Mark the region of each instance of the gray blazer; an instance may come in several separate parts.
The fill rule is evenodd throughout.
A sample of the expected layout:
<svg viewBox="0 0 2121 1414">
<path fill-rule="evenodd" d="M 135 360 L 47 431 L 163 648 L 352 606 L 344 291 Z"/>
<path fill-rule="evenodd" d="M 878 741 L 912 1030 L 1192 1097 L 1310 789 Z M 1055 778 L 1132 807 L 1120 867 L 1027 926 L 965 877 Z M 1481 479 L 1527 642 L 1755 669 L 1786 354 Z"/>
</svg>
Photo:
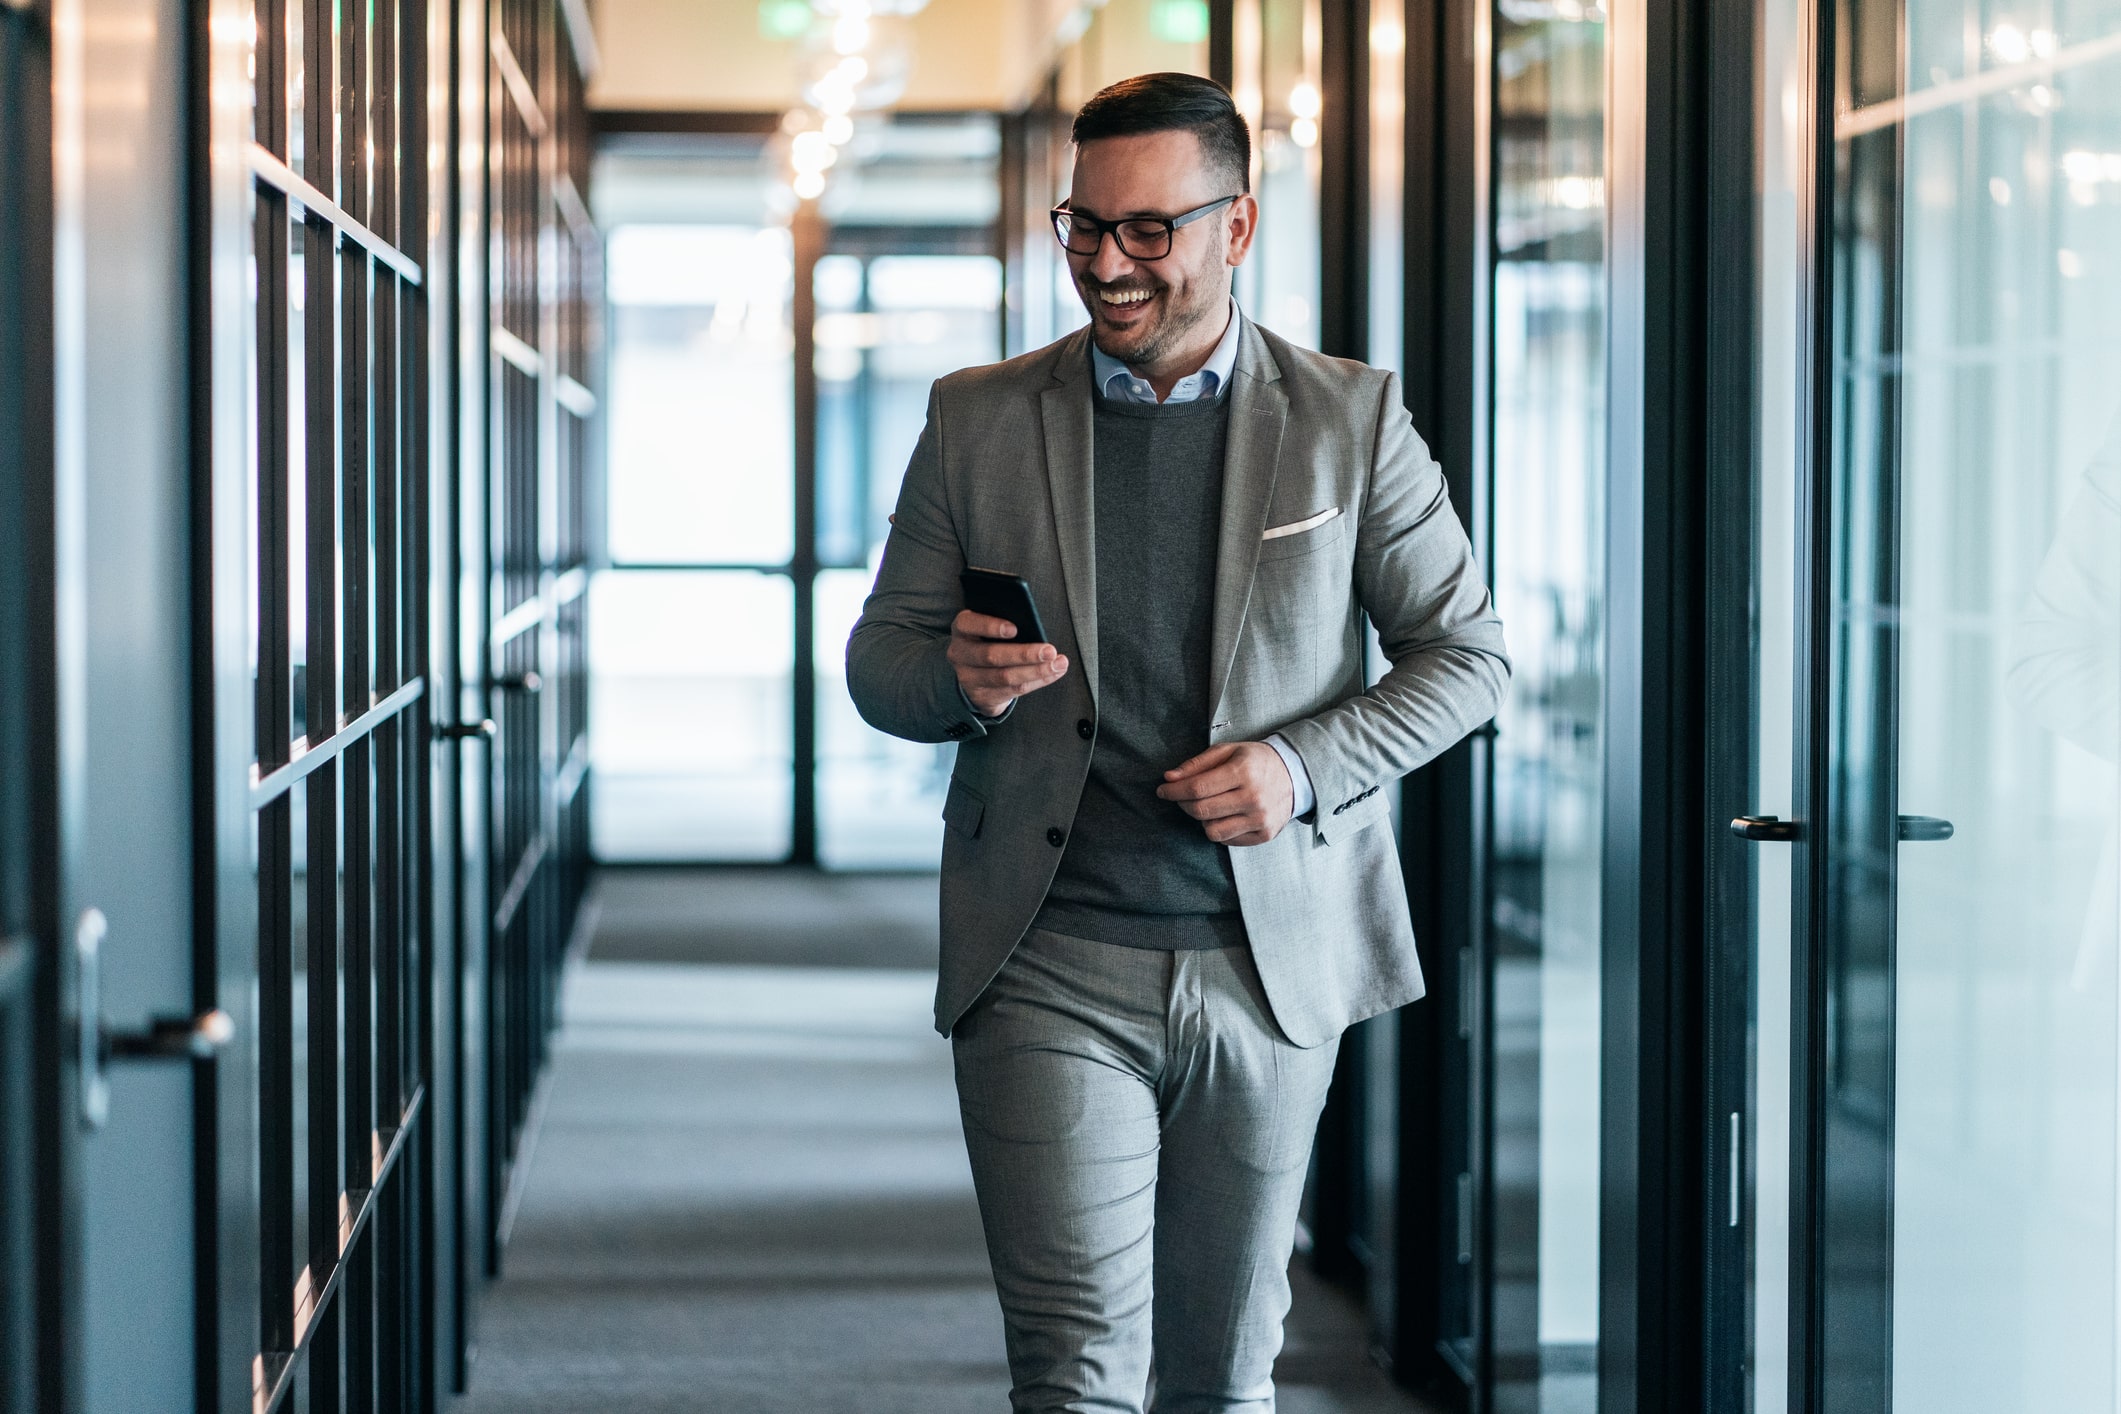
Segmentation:
<svg viewBox="0 0 2121 1414">
<path fill-rule="evenodd" d="M 1510 674 L 1501 629 L 1437 466 L 1409 421 L 1396 375 L 1299 348 L 1246 321 L 1232 382 L 1211 644 L 1209 739 L 1215 744 L 1284 734 L 1307 766 L 1318 804 L 1269 843 L 1229 851 L 1256 967 L 1282 1030 L 1299 1047 L 1325 1043 L 1352 1022 L 1419 998 L 1424 990 L 1383 786 L 1429 761 L 1494 714 Z M 906 740 L 961 743 L 944 810 L 937 1028 L 947 1033 L 1000 969 L 1045 899 L 1088 772 L 1098 689 L 1092 458 L 1093 397 L 1087 330 L 1044 349 L 938 380 L 904 481 L 877 581 L 848 643 L 848 687 L 859 711 L 873 726 Z M 1013 571 L 1029 581 L 1049 636 L 1072 664 L 1065 679 L 1019 700 L 1004 718 L 988 724 L 971 711 L 945 658 L 950 622 L 963 605 L 957 574 L 968 564 Z M 1366 689 L 1363 613 L 1376 628 L 1391 670 Z"/>
</svg>

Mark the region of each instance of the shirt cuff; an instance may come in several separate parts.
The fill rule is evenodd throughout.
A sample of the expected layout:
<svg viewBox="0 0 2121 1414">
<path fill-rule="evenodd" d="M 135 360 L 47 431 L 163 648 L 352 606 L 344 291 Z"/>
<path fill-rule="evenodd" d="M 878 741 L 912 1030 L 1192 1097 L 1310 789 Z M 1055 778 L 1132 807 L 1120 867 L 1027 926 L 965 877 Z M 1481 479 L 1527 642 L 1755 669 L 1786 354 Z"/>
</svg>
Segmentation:
<svg viewBox="0 0 2121 1414">
<path fill-rule="evenodd" d="M 1300 755 L 1280 732 L 1269 736 L 1266 742 L 1281 758 L 1291 779 L 1294 795 L 1292 817 L 1302 817 L 1311 813 L 1316 804 L 1314 787 Z"/>
<path fill-rule="evenodd" d="M 997 725 L 1007 720 L 1013 713 L 1017 699 L 1012 699 L 998 715 L 990 717 L 979 712 L 965 693 L 961 684 L 957 684 L 960 698 L 967 712 L 984 726 Z"/>
</svg>

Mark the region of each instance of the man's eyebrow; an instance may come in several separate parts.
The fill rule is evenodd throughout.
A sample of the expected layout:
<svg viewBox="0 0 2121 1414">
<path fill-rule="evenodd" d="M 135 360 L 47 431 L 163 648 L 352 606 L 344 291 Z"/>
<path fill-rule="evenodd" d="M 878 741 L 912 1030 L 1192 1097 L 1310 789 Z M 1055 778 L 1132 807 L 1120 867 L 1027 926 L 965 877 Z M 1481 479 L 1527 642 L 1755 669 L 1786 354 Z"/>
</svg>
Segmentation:
<svg viewBox="0 0 2121 1414">
<path fill-rule="evenodd" d="M 1071 199 L 1066 205 L 1070 213 L 1086 217 L 1094 221 L 1105 222 L 1144 219 L 1161 221 L 1171 219 L 1165 212 L 1147 209 L 1139 209 L 1111 218 L 1103 217 L 1093 210 L 1083 207 Z"/>
</svg>

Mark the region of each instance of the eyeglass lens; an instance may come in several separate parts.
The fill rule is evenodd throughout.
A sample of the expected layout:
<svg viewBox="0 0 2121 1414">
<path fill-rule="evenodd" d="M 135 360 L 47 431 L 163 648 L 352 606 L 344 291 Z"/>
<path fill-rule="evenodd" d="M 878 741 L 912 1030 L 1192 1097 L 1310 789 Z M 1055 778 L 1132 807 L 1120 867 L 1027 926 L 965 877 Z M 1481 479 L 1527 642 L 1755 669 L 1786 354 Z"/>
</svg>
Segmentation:
<svg viewBox="0 0 2121 1414">
<path fill-rule="evenodd" d="M 1125 221 L 1109 227 L 1097 222 L 1060 213 L 1057 220 L 1064 245 L 1072 253 L 1090 255 L 1097 254 L 1104 233 L 1109 230 L 1115 237 L 1123 254 L 1136 259 L 1154 259 L 1167 254 L 1170 247 L 1171 229 L 1166 223 L 1155 221 Z"/>
</svg>

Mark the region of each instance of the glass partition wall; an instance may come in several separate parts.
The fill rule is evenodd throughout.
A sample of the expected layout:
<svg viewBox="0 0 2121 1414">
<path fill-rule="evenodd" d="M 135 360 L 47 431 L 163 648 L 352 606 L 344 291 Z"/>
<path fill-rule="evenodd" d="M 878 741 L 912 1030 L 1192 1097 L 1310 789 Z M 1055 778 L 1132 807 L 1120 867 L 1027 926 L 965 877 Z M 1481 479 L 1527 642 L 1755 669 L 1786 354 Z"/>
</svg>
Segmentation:
<svg viewBox="0 0 2121 1414">
<path fill-rule="evenodd" d="M 2116 760 L 2121 757 L 2121 106 L 2121 6 L 2112 0 L 1915 6 L 1896 0 L 1844 0 L 1831 7 L 1831 164 L 1817 176 L 1827 242 L 1815 388 L 1825 425 L 1811 622 L 1822 648 L 1812 857 L 1820 931 L 1810 997 L 1819 1064 L 1806 1097 L 1819 1186 L 1806 1195 L 1821 1229 L 1805 1373 L 1826 1410 L 2112 1409 L 2116 1399 Z"/>
<path fill-rule="evenodd" d="M 991 117 L 976 116 L 879 121 L 821 201 L 791 214 L 773 205 L 781 175 L 761 140 L 636 139 L 606 148 L 598 181 L 600 215 L 609 231 L 607 291 L 611 306 L 606 510 L 608 559 L 591 583 L 595 853 L 605 862 L 813 862 L 835 869 L 932 869 L 940 852 L 940 804 L 955 749 L 903 742 L 873 731 L 858 716 L 844 686 L 844 645 L 869 587 L 934 378 L 1001 357 L 1001 262 L 993 256 L 998 129 Z M 798 408 L 815 407 L 814 437 L 798 437 Z"/>
</svg>

